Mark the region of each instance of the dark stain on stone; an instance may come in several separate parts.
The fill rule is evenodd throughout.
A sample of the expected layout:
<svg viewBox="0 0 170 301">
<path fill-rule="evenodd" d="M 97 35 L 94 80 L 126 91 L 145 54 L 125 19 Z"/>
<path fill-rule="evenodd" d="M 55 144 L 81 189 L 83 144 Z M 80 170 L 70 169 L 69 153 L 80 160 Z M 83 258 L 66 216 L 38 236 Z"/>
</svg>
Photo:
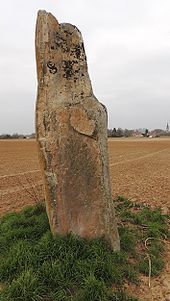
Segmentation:
<svg viewBox="0 0 170 301">
<path fill-rule="evenodd" d="M 64 30 L 64 33 L 67 35 L 72 35 L 72 33 L 67 30 Z"/>
<path fill-rule="evenodd" d="M 63 185 L 65 186 L 65 193 L 69 193 L 69 191 L 76 194 L 76 188 L 75 191 L 73 186 L 72 188 L 72 183 L 68 180 L 69 178 L 74 179 L 75 186 L 79 187 L 81 192 L 82 190 L 86 196 L 86 193 L 87 195 L 89 191 L 93 191 L 95 189 L 96 175 L 96 163 L 94 159 L 94 155 L 92 152 L 92 150 L 87 144 L 80 140 L 78 136 L 72 136 L 68 138 L 68 143 L 67 147 L 68 151 L 66 154 L 66 161 L 69 167 L 68 171 L 70 171 L 65 175 L 66 179 L 65 183 L 67 183 L 67 185 Z M 76 199 L 76 195 L 75 195 L 71 198 L 67 198 L 74 201 Z M 68 184 L 69 182 L 70 184 L 69 186 Z"/>
<path fill-rule="evenodd" d="M 55 44 L 55 48 L 58 49 L 56 48 L 61 48 L 64 53 L 68 52 L 70 51 L 70 47 L 68 47 L 66 39 L 67 39 L 67 35 L 65 38 L 66 33 L 65 35 L 65 30 L 64 32 L 64 37 L 60 34 L 57 32 L 56 33 L 55 42 L 54 40 Z"/>
<path fill-rule="evenodd" d="M 42 71 L 43 69 L 43 75 L 45 75 L 47 71 L 46 64 L 44 62 L 43 66 Z"/>
<path fill-rule="evenodd" d="M 43 116 L 43 121 L 44 129 L 46 132 L 47 128 L 47 125 L 45 116 Z"/>
<path fill-rule="evenodd" d="M 47 165 L 49 169 L 51 167 L 52 155 L 48 150 L 47 153 Z"/>
<path fill-rule="evenodd" d="M 84 42 L 83 44 L 82 42 L 81 46 L 84 54 L 85 54 Z"/>
<path fill-rule="evenodd" d="M 61 42 L 59 43 L 64 42 L 65 42 L 65 40 L 61 35 L 61 33 L 60 35 L 57 31 L 56 34 L 56 42 Z"/>
<path fill-rule="evenodd" d="M 57 73 L 57 67 L 54 65 L 56 64 L 51 61 L 48 61 L 47 66 L 49 69 L 50 73 L 54 74 Z"/>
<path fill-rule="evenodd" d="M 80 30 L 74 25 L 72 26 L 81 34 Z"/>
<path fill-rule="evenodd" d="M 101 103 L 99 104 L 101 104 L 103 108 L 107 115 L 107 109 L 105 105 Z"/>
<path fill-rule="evenodd" d="M 65 72 L 63 77 L 67 79 L 70 79 L 72 77 L 73 73 L 73 66 L 74 62 L 70 60 L 63 60 L 63 66 L 64 72 Z"/>
<path fill-rule="evenodd" d="M 81 48 L 79 44 L 75 46 L 75 54 L 78 60 L 80 58 L 81 54 Z"/>
</svg>

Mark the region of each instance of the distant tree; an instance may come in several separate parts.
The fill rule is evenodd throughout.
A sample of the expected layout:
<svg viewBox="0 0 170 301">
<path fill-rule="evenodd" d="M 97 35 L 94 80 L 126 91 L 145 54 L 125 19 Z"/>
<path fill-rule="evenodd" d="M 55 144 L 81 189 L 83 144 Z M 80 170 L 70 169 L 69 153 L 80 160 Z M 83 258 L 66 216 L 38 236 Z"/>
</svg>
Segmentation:
<svg viewBox="0 0 170 301">
<path fill-rule="evenodd" d="M 110 129 L 107 130 L 107 135 L 108 137 L 112 137 L 112 130 Z"/>
<path fill-rule="evenodd" d="M 142 133 L 143 137 L 149 137 L 149 130 L 147 129 L 146 128 L 144 133 Z"/>
<path fill-rule="evenodd" d="M 117 137 L 117 133 L 116 128 L 112 128 L 114 129 L 108 129 L 108 137 Z"/>
<path fill-rule="evenodd" d="M 17 133 L 15 133 L 11 135 L 11 139 L 19 139 L 19 134 Z"/>
<path fill-rule="evenodd" d="M 116 132 L 117 133 L 116 137 L 123 137 L 124 135 L 124 133 L 122 129 L 120 128 L 118 128 Z"/>
<path fill-rule="evenodd" d="M 116 128 L 113 128 L 112 133 L 112 137 L 117 137 L 117 133 Z"/>
<path fill-rule="evenodd" d="M 0 139 L 11 139 L 11 135 L 9 134 L 2 134 L 0 137 Z"/>
<path fill-rule="evenodd" d="M 31 133 L 29 137 L 30 139 L 34 139 L 36 135 L 34 134 L 36 133 Z"/>
<path fill-rule="evenodd" d="M 125 129 L 124 132 L 124 137 L 131 137 L 133 135 L 134 131 L 135 130 L 131 130 Z"/>
</svg>

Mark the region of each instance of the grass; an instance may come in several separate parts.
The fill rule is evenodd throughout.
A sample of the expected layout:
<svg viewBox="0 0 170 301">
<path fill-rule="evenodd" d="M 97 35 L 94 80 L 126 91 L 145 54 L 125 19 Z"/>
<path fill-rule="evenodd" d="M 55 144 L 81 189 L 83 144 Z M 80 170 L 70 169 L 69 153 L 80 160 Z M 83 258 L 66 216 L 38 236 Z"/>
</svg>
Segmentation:
<svg viewBox="0 0 170 301">
<path fill-rule="evenodd" d="M 151 210 L 151 208 L 147 206 L 136 204 L 122 197 L 118 197 L 115 201 L 117 214 L 119 218 L 119 224 L 122 224 L 119 228 L 119 232 L 121 237 L 121 249 L 131 254 L 134 258 L 138 267 L 138 271 L 147 275 L 149 274 L 149 270 L 148 257 L 151 261 L 152 268 L 151 271 L 151 275 L 155 276 L 159 275 L 162 270 L 164 266 L 163 257 L 164 245 L 163 240 L 167 239 L 169 238 L 168 223 L 168 216 L 162 214 L 160 209 Z"/>
<path fill-rule="evenodd" d="M 167 217 L 161 214 L 160 210 L 151 210 L 147 207 L 142 207 L 131 202 L 119 196 L 115 201 L 115 205 L 118 218 L 119 232 L 121 240 L 121 252 L 113 252 L 105 241 L 101 239 L 87 240 L 75 236 L 70 234 L 64 237 L 59 236 L 52 237 L 49 227 L 44 204 L 39 204 L 34 207 L 28 208 L 19 213 L 12 213 L 5 216 L 0 220 L 0 285 L 1 290 L 0 295 L 0 301 L 137 301 L 137 299 L 130 296 L 124 291 L 124 283 L 130 282 L 138 284 L 139 278 L 139 273 L 144 273 L 148 276 L 148 255 L 152 263 L 152 275 L 158 275 L 163 268 L 163 246 L 162 239 L 168 238 Z"/>
</svg>

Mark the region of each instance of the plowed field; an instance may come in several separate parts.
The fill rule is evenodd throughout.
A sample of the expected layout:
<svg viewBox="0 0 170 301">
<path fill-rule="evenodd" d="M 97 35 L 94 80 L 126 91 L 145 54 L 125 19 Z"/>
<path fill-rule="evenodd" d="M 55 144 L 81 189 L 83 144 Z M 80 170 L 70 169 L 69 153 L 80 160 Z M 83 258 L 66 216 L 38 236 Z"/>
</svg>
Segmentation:
<svg viewBox="0 0 170 301">
<path fill-rule="evenodd" d="M 114 197 L 116 194 L 126 196 L 133 199 L 137 199 L 142 202 L 146 202 L 152 206 L 159 206 L 163 209 L 165 213 L 168 213 L 170 206 L 170 139 L 155 139 L 115 140 L 111 139 L 109 143 L 110 169 L 110 173 L 112 185 L 112 192 Z"/>
<path fill-rule="evenodd" d="M 137 199 L 143 202 L 148 203 L 153 206 L 160 206 L 166 214 L 170 208 L 170 139 L 109 139 L 109 146 L 110 172 L 113 198 L 117 195 L 122 195 L 132 199 Z M 24 206 L 42 198 L 43 197 L 41 175 L 39 169 L 38 158 L 35 140 L 0 140 L 0 214 L 13 210 L 17 210 Z"/>
<path fill-rule="evenodd" d="M 112 194 L 114 198 L 117 195 L 122 195 L 132 199 L 149 204 L 153 207 L 161 207 L 164 213 L 167 214 L 170 212 L 170 139 L 142 139 L 110 139 L 108 143 L 109 145 L 110 173 L 112 188 Z M 36 144 L 34 140 L 0 140 L 0 215 L 14 210 L 16 211 L 29 204 L 33 204 L 43 198 L 43 193 L 41 176 L 39 168 Z M 150 290 L 147 285 L 148 281 L 147 277 L 142 278 L 142 284 L 138 290 L 138 294 L 141 299 L 147 301 L 170 300 L 170 246 L 167 241 L 166 246 L 166 262 L 165 273 L 152 279 Z M 130 290 L 134 291 L 131 286 Z"/>
</svg>

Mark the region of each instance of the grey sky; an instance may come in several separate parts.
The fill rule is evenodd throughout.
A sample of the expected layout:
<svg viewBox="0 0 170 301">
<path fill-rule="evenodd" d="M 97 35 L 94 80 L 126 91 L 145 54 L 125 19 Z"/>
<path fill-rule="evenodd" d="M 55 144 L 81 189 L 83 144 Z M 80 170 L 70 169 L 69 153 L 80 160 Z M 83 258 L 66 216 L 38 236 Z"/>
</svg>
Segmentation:
<svg viewBox="0 0 170 301">
<path fill-rule="evenodd" d="M 1 1 L 0 8 L 0 114 L 0 133 L 29 133 L 34 131 L 34 111 L 36 95 L 36 77 L 34 43 L 35 22 L 38 9 L 45 9 L 55 15 L 59 22 L 68 22 L 78 26 L 83 35 L 88 62 L 90 76 L 95 96 L 107 106 L 109 115 L 109 127 L 135 128 L 146 127 L 150 129 L 157 128 L 165 128 L 166 122 L 170 120 L 170 0 L 45 0 L 31 0 L 27 1 L 19 0 Z"/>
</svg>

